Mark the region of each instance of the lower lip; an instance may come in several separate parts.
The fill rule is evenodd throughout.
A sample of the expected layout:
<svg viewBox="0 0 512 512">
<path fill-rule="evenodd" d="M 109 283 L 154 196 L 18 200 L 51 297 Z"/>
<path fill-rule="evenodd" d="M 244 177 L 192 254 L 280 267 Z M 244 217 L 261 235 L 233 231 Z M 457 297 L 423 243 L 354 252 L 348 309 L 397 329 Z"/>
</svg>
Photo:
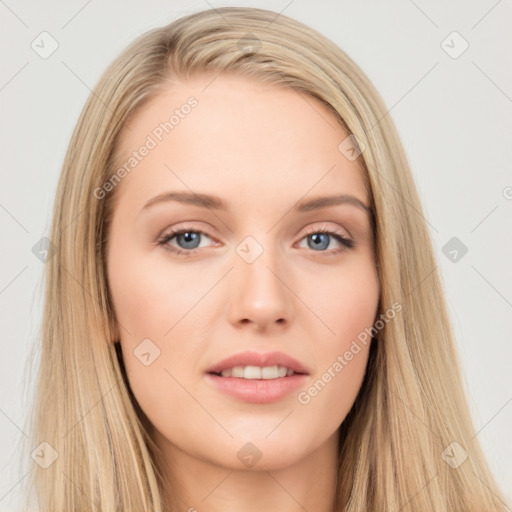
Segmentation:
<svg viewBox="0 0 512 512">
<path fill-rule="evenodd" d="M 303 385 L 308 376 L 304 374 L 297 374 L 285 377 L 274 379 L 248 379 L 232 377 L 223 377 L 213 374 L 207 374 L 206 379 L 221 391 L 229 395 L 246 402 L 259 404 L 276 402 L 282 399 Z"/>
</svg>

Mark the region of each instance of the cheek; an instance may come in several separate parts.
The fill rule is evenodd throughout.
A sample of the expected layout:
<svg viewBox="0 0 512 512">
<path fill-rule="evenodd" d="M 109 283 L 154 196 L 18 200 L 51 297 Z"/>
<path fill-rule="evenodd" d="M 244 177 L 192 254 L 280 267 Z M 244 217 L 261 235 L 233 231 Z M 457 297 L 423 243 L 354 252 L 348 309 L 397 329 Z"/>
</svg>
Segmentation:
<svg viewBox="0 0 512 512">
<path fill-rule="evenodd" d="M 320 339 L 323 340 L 324 350 L 319 352 L 319 357 L 323 354 L 332 354 L 333 350 L 345 350 L 356 337 L 367 328 L 371 327 L 376 318 L 380 292 L 379 277 L 372 258 L 370 254 L 353 260 L 342 266 L 336 271 L 322 276 L 314 282 L 315 286 L 312 286 L 311 277 L 307 276 L 308 281 L 304 285 L 304 289 L 308 290 L 307 297 L 312 309 L 324 325 Z"/>
<path fill-rule="evenodd" d="M 181 384 L 192 392 L 196 383 L 190 379 L 200 360 L 204 327 L 208 325 L 208 317 L 206 309 L 212 303 L 201 299 L 211 287 L 211 278 L 191 268 L 185 272 L 176 267 L 171 272 L 168 260 L 160 251 L 154 251 L 156 258 L 133 247 L 125 248 L 120 240 L 112 248 L 109 258 L 109 285 L 116 316 L 120 327 L 122 355 L 131 389 L 137 401 L 152 423 L 161 426 L 172 424 L 179 428 L 183 425 L 175 419 L 190 405 L 190 396 L 182 389 Z"/>
<path fill-rule="evenodd" d="M 315 373 L 308 386 L 298 394 L 298 402 L 312 413 L 321 415 L 332 428 L 341 423 L 350 409 L 358 393 L 365 374 L 371 341 L 372 327 L 376 318 L 380 292 L 379 277 L 372 258 L 361 259 L 352 265 L 340 269 L 340 274 L 314 288 L 310 288 L 310 299 L 325 326 L 321 328 L 324 336 L 316 336 L 317 343 Z"/>
<path fill-rule="evenodd" d="M 109 281 L 112 298 L 117 319 L 123 328 L 123 336 L 140 342 L 143 338 L 162 339 L 170 332 L 181 329 L 188 324 L 186 315 L 200 300 L 207 290 L 208 280 L 203 281 L 200 273 L 193 271 L 183 271 L 177 267 L 171 269 L 166 258 L 161 255 L 160 251 L 154 251 L 154 255 L 149 255 L 132 250 L 123 254 L 122 247 L 112 249 L 109 271 Z"/>
</svg>

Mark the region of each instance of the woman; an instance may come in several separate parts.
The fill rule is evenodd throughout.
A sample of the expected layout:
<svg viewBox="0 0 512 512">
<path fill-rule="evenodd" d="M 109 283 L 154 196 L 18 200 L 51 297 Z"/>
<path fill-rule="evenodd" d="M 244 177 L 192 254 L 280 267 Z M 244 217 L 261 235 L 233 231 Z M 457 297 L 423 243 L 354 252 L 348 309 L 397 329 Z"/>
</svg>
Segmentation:
<svg viewBox="0 0 512 512">
<path fill-rule="evenodd" d="M 48 265 L 41 364 L 34 415 L 34 442 L 46 463 L 35 465 L 32 478 L 42 510 L 290 510 L 341 511 L 396 510 L 477 511 L 506 509 L 474 437 L 432 247 L 408 164 L 394 126 L 378 94 L 361 71 L 339 48 L 311 29 L 282 15 L 260 9 L 222 8 L 191 15 L 143 35 L 108 68 L 84 108 L 66 155 L 56 199 L 51 240 L 59 249 Z"/>
</svg>

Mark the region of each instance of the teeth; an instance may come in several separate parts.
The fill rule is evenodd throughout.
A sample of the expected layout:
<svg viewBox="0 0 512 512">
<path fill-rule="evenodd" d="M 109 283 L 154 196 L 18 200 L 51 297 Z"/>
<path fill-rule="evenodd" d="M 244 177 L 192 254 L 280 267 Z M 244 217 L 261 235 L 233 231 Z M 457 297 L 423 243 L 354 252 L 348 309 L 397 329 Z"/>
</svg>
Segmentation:
<svg viewBox="0 0 512 512">
<path fill-rule="evenodd" d="M 258 379 L 263 379 L 267 380 L 286 377 L 295 374 L 293 370 L 283 366 L 268 366 L 264 367 L 254 366 L 237 366 L 232 368 L 226 369 L 221 372 L 221 377 L 234 377 L 243 378 L 251 380 Z"/>
<path fill-rule="evenodd" d="M 243 378 L 248 379 L 261 379 L 262 370 L 260 367 L 254 366 L 246 366 L 243 370 Z"/>
<path fill-rule="evenodd" d="M 231 369 L 231 375 L 232 377 L 236 377 L 243 378 L 244 376 L 244 368 L 239 366 L 240 367 L 235 367 Z"/>
<path fill-rule="evenodd" d="M 268 366 L 270 367 L 265 367 L 261 368 L 261 378 L 266 379 L 274 379 L 278 377 L 282 377 L 279 375 L 278 366 Z"/>
</svg>

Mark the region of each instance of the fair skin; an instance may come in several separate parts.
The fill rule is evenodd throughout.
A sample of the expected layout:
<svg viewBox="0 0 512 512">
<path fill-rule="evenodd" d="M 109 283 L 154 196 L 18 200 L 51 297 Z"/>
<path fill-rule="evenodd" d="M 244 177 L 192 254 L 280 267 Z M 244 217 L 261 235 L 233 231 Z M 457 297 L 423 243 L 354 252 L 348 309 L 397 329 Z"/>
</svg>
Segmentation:
<svg viewBox="0 0 512 512">
<path fill-rule="evenodd" d="M 348 203 L 297 212 L 291 209 L 296 202 L 323 196 L 350 195 L 369 206 L 369 199 L 357 162 L 348 160 L 337 147 L 347 136 L 325 105 L 311 97 L 235 75 L 198 75 L 169 86 L 138 111 L 121 137 L 119 162 L 124 162 L 169 115 L 192 95 L 199 102 L 115 188 L 116 200 L 109 239 L 108 276 L 126 370 L 135 398 L 153 426 L 152 434 L 164 457 L 170 482 L 175 482 L 175 501 L 182 510 L 215 511 L 307 510 L 332 511 L 337 478 L 338 429 L 353 404 L 364 378 L 369 348 L 366 344 L 336 373 L 332 366 L 363 330 L 374 324 L 380 293 L 370 218 L 364 208 Z M 285 352 L 308 368 L 298 388 L 274 401 L 257 403 L 232 396 L 213 386 L 206 371 L 222 359 L 246 350 L 259 353 Z M 165 200 L 144 208 L 149 199 L 172 190 L 219 196 L 226 204 L 225 210 Z M 297 399 L 331 368 L 331 378 L 324 377 L 325 385 L 304 404 Z M 160 348 L 160 355 L 146 366 L 133 352 L 147 338 L 145 354 Z M 262 456 L 252 467 L 237 455 L 244 446 L 249 455 Z M 158 244 L 175 227 L 192 233 L 188 238 L 176 236 Z M 321 235 L 323 229 L 353 241 L 354 247 L 347 247 L 332 234 Z M 260 256 L 249 263 L 241 249 Z M 193 255 L 177 255 L 172 248 L 186 252 L 195 248 Z M 240 243 L 251 236 L 249 245 Z"/>
</svg>

